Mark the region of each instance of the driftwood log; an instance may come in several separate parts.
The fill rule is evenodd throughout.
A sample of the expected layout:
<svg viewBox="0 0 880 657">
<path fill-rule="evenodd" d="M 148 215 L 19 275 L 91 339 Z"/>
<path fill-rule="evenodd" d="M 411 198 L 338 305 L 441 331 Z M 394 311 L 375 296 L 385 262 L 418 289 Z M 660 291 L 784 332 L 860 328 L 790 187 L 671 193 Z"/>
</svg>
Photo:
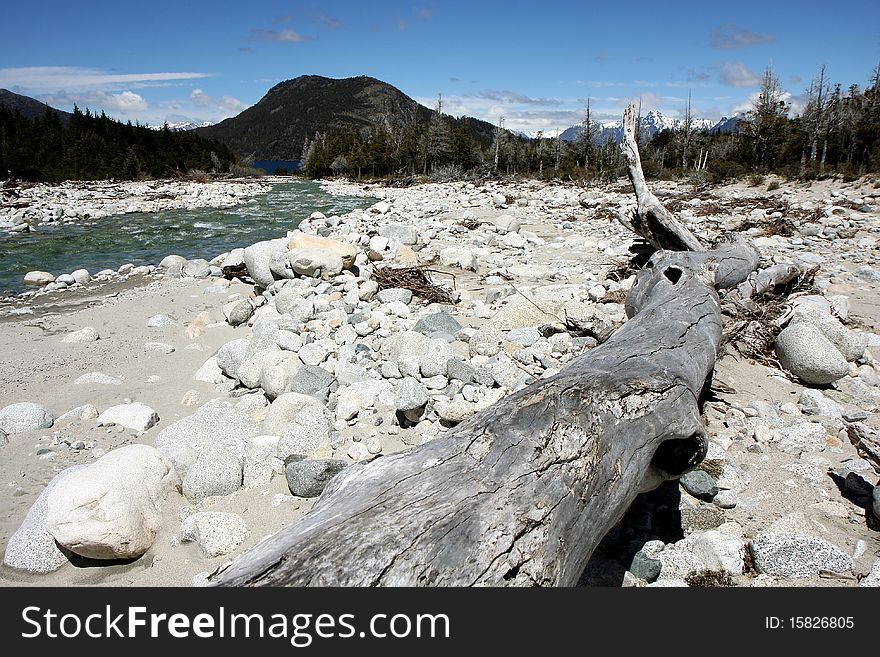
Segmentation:
<svg viewBox="0 0 880 657">
<path fill-rule="evenodd" d="M 639 205 L 632 227 L 655 246 L 671 245 L 688 251 L 657 251 L 639 273 L 625 303 L 629 320 L 603 344 L 572 361 L 563 371 L 511 395 L 425 445 L 349 467 L 332 480 L 308 516 L 261 542 L 211 578 L 214 585 L 468 586 L 472 585 L 567 586 L 577 583 L 595 547 L 623 515 L 637 495 L 696 466 L 706 454 L 707 436 L 699 418 L 698 397 L 713 369 L 722 334 L 721 303 L 716 289 L 732 288 L 746 281 L 759 262 L 753 248 L 739 238 L 724 239 L 710 252 L 668 213 L 666 217 L 645 194 L 645 186 L 633 138 L 634 114 L 630 111 L 625 149 Z"/>
</svg>

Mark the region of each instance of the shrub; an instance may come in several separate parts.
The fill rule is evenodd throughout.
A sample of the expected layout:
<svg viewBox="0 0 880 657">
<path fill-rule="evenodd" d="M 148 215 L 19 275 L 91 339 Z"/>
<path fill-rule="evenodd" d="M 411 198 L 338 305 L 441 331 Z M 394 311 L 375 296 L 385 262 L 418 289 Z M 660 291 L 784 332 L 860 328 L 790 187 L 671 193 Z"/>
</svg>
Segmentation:
<svg viewBox="0 0 880 657">
<path fill-rule="evenodd" d="M 747 179 L 750 186 L 755 187 L 761 186 L 765 181 L 765 176 L 758 174 L 750 174 Z"/>
</svg>

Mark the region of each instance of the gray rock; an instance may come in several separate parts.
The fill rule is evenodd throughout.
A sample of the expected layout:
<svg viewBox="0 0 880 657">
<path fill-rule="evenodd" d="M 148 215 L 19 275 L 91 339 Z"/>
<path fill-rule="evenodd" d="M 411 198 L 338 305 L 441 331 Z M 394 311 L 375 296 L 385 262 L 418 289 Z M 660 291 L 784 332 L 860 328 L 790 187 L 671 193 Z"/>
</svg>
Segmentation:
<svg viewBox="0 0 880 657">
<path fill-rule="evenodd" d="M 404 331 L 393 336 L 386 342 L 388 353 L 388 360 L 397 364 L 403 374 L 407 369 L 406 364 L 414 359 L 417 366 L 422 355 L 427 349 L 431 339 L 420 333 L 413 331 Z"/>
<path fill-rule="evenodd" d="M 211 266 L 205 259 L 194 259 L 192 260 L 188 260 L 182 267 L 181 272 L 183 276 L 191 277 L 200 279 L 209 277 L 211 272 Z"/>
<path fill-rule="evenodd" d="M 145 352 L 150 352 L 166 354 L 170 354 L 174 352 L 175 348 L 171 345 L 166 343 L 158 342 L 148 342 L 143 344 L 143 348 Z"/>
<path fill-rule="evenodd" d="M 246 539 L 249 533 L 246 522 L 238 514 L 226 512 L 196 512 L 184 519 L 180 528 L 180 538 L 182 542 L 197 542 L 205 557 L 212 558 L 231 553 Z"/>
<path fill-rule="evenodd" d="M 209 402 L 201 407 L 193 414 L 175 422 L 162 430 L 156 438 L 155 444 L 172 462 L 179 475 L 185 477 L 189 468 L 196 460 L 199 454 L 208 447 L 221 447 L 240 460 L 248 453 L 250 440 L 260 433 L 257 425 L 248 415 L 237 409 L 215 402 Z"/>
<path fill-rule="evenodd" d="M 880 485 L 875 485 L 872 494 L 872 510 L 875 517 L 880 521 Z"/>
<path fill-rule="evenodd" d="M 146 322 L 147 327 L 156 328 L 162 328 L 176 325 L 178 323 L 171 317 L 164 314 L 158 314 L 150 317 Z"/>
<path fill-rule="evenodd" d="M 275 471 L 276 451 L 279 441 L 279 436 L 261 435 L 252 439 L 249 451 L 245 458 L 243 466 L 243 486 L 248 487 L 256 487 L 266 485 L 270 483 Z"/>
<path fill-rule="evenodd" d="M 68 559 L 58 546 L 53 536 L 46 530 L 45 521 L 48 510 L 48 496 L 57 484 L 65 478 L 86 466 L 78 465 L 64 470 L 54 477 L 34 502 L 17 531 L 12 535 L 6 545 L 3 563 L 8 567 L 33 573 L 47 573 L 57 570 L 68 563 Z"/>
<path fill-rule="evenodd" d="M 43 271 L 30 271 L 25 274 L 23 281 L 25 285 L 40 286 L 45 286 L 55 281 L 55 277 L 51 273 Z"/>
<path fill-rule="evenodd" d="M 392 384 L 384 379 L 372 379 L 370 380 L 360 381 L 339 390 L 337 399 L 336 414 L 337 419 L 348 420 L 352 419 L 362 410 L 375 407 L 392 409 L 394 405 L 394 394 Z"/>
<path fill-rule="evenodd" d="M 218 356 L 214 355 L 209 358 L 197 371 L 193 376 L 193 380 L 207 383 L 216 384 L 221 383 L 225 381 L 224 373 L 218 363 Z"/>
<path fill-rule="evenodd" d="M 721 531 L 710 530 L 690 537 L 691 541 L 691 550 L 700 560 L 705 568 L 714 571 L 721 570 L 737 575 L 743 573 L 744 563 L 744 543 L 742 539 Z"/>
<path fill-rule="evenodd" d="M 398 383 L 395 395 L 395 404 L 397 409 L 401 411 L 408 411 L 423 408 L 429 399 L 427 389 L 419 381 L 412 377 L 405 377 Z"/>
<path fill-rule="evenodd" d="M 430 335 L 439 333 L 451 335 L 455 338 L 461 330 L 461 324 L 447 312 L 442 311 L 420 318 L 414 326 L 413 330 L 426 335 Z"/>
<path fill-rule="evenodd" d="M 84 285 L 91 281 L 91 276 L 87 269 L 78 269 L 71 272 L 71 275 L 77 284 Z"/>
<path fill-rule="evenodd" d="M 155 448 L 147 445 L 133 444 L 110 451 L 96 461 L 72 473 L 59 482 L 47 497 L 46 529 L 61 546 L 80 556 L 95 559 L 129 559 L 139 557 L 150 548 L 162 524 L 161 508 L 167 496 L 179 487 L 179 480 L 170 462 Z"/>
<path fill-rule="evenodd" d="M 635 553 L 631 564 L 629 570 L 635 576 L 648 582 L 656 581 L 661 572 L 662 564 L 660 560 L 650 556 L 642 549 Z"/>
<path fill-rule="evenodd" d="M 73 381 L 74 385 L 90 385 L 94 384 L 99 385 L 122 385 L 122 379 L 99 372 L 91 372 L 82 375 Z"/>
<path fill-rule="evenodd" d="M 196 459 L 187 469 L 183 481 L 183 493 L 190 502 L 198 502 L 210 496 L 229 495 L 240 489 L 243 482 L 243 463 L 244 455 L 240 456 L 219 445 L 206 445 L 200 450 Z"/>
<path fill-rule="evenodd" d="M 272 256 L 276 254 L 286 255 L 288 239 L 284 238 L 258 242 L 244 249 L 244 260 L 248 275 L 260 287 L 268 289 L 275 280 L 270 267 Z"/>
<path fill-rule="evenodd" d="M 358 298 L 362 301 L 369 301 L 375 297 L 379 290 L 379 286 L 377 282 L 369 279 L 361 284 L 358 289 Z"/>
<path fill-rule="evenodd" d="M 868 575 L 860 581 L 859 586 L 864 587 L 880 587 L 880 558 L 874 563 L 872 568 Z"/>
<path fill-rule="evenodd" d="M 776 352 L 782 366 L 807 383 L 821 385 L 831 383 L 849 374 L 849 365 L 836 346 L 825 337 L 819 329 L 807 323 L 802 322 L 786 327 L 776 338 Z"/>
<path fill-rule="evenodd" d="M 479 262 L 477 256 L 474 251 L 466 247 L 454 246 L 444 248 L 440 251 L 439 256 L 441 265 L 446 266 L 453 266 L 479 273 Z"/>
<path fill-rule="evenodd" d="M 290 316 L 294 322 L 298 324 L 307 322 L 314 317 L 315 311 L 314 302 L 310 299 L 303 298 L 295 289 L 287 287 L 279 292 L 274 298 L 276 310 L 281 314 Z"/>
<path fill-rule="evenodd" d="M 525 372 L 509 357 L 503 353 L 493 357 L 488 364 L 488 368 L 491 373 L 494 380 L 499 386 L 511 391 L 513 391 L 526 381 L 529 375 Z"/>
<path fill-rule="evenodd" d="M 254 307 L 248 299 L 241 300 L 232 302 L 224 307 L 224 314 L 228 323 L 232 326 L 238 326 L 246 323 L 254 315 Z"/>
<path fill-rule="evenodd" d="M 794 325 L 802 323 L 808 324 L 819 330 L 840 352 L 847 361 L 855 361 L 862 356 L 867 345 L 867 338 L 863 334 L 850 330 L 831 314 L 829 301 L 823 297 L 800 297 L 795 302 L 794 314 L 789 325 Z"/>
<path fill-rule="evenodd" d="M 306 457 L 320 447 L 325 447 L 330 445 L 331 428 L 329 420 L 323 407 L 309 404 L 304 406 L 297 412 L 292 421 L 284 427 L 276 451 L 276 456 L 283 460 L 293 457 Z"/>
<path fill-rule="evenodd" d="M 98 416 L 96 423 L 100 426 L 115 424 L 140 432 L 148 430 L 159 421 L 159 417 L 154 409 L 140 402 L 132 402 L 110 407 Z"/>
<path fill-rule="evenodd" d="M 334 383 L 334 377 L 330 373 L 318 366 L 304 365 L 298 369 L 292 380 L 290 390 L 302 394 L 313 396 L 317 398 L 326 398 L 329 387 Z"/>
<path fill-rule="evenodd" d="M 800 407 L 805 414 L 812 415 L 820 415 L 835 418 L 841 418 L 841 409 L 838 404 L 824 395 L 821 391 L 813 389 L 804 389 L 801 394 L 799 400 Z"/>
<path fill-rule="evenodd" d="M 722 509 L 731 509 L 736 507 L 738 503 L 738 494 L 733 490 L 722 490 L 712 500 L 715 505 Z"/>
<path fill-rule="evenodd" d="M 521 344 L 525 347 L 531 346 L 541 338 L 541 335 L 537 329 L 533 327 L 526 327 L 514 329 L 508 332 L 507 337 L 508 341 Z"/>
<path fill-rule="evenodd" d="M 409 304 L 412 300 L 413 294 L 411 290 L 403 288 L 389 288 L 378 291 L 377 296 L 380 303 L 384 304 L 398 302 L 405 304 Z"/>
<path fill-rule="evenodd" d="M 259 378 L 259 384 L 266 396 L 271 400 L 284 393 L 292 390 L 293 380 L 302 364 L 297 354 L 279 350 L 264 360 Z"/>
<path fill-rule="evenodd" d="M 284 353 L 276 343 L 274 337 L 278 332 L 277 327 L 270 327 L 260 331 L 254 330 L 243 359 L 237 370 L 237 377 L 242 386 L 253 389 L 261 386 L 261 377 L 266 367 L 278 361 Z"/>
<path fill-rule="evenodd" d="M 246 270 L 246 266 L 243 248 L 236 248 L 231 250 L 227 256 L 222 261 L 219 266 L 224 276 L 236 276 Z"/>
<path fill-rule="evenodd" d="M 318 365 L 326 359 L 330 353 L 331 349 L 324 341 L 316 341 L 302 346 L 297 353 L 300 359 L 304 364 L 313 365 Z"/>
<path fill-rule="evenodd" d="M 716 481 L 713 477 L 703 470 L 693 470 L 681 476 L 680 483 L 685 490 L 693 496 L 707 501 L 711 501 L 719 491 Z"/>
<path fill-rule="evenodd" d="M 390 223 L 379 226 L 379 235 L 399 244 L 414 245 L 418 243 L 418 233 L 416 227 L 410 225 L 398 223 Z"/>
<path fill-rule="evenodd" d="M 459 423 L 471 416 L 476 412 L 476 405 L 461 399 L 455 399 L 451 401 L 439 401 L 435 403 L 434 408 L 440 418 L 450 423 Z"/>
<path fill-rule="evenodd" d="M 91 404 L 85 404 L 76 407 L 68 411 L 57 418 L 53 426 L 59 426 L 75 420 L 87 420 L 97 418 L 99 414 L 95 406 Z"/>
<path fill-rule="evenodd" d="M 0 410 L 0 429 L 7 434 L 11 434 L 48 428 L 53 425 L 55 418 L 54 414 L 44 406 L 30 402 L 19 402 L 7 406 Z"/>
<path fill-rule="evenodd" d="M 89 326 L 79 330 L 71 332 L 62 339 L 62 343 L 87 343 L 96 341 L 100 338 L 97 329 Z"/>
<path fill-rule="evenodd" d="M 182 270 L 188 259 L 178 255 L 167 255 L 159 262 L 159 267 L 166 270 Z"/>
<path fill-rule="evenodd" d="M 333 477 L 349 465 L 346 461 L 339 459 L 313 459 L 311 460 L 296 460 L 288 462 L 285 467 L 285 475 L 292 494 L 298 497 L 310 498 L 319 496 Z"/>
<path fill-rule="evenodd" d="M 852 558 L 837 547 L 827 541 L 803 534 L 783 532 L 766 532 L 755 537 L 749 545 L 755 565 L 759 572 L 782 577 L 801 578 L 814 576 L 823 570 L 840 573 L 849 572 L 853 566 Z"/>
<path fill-rule="evenodd" d="M 782 452 L 798 454 L 805 451 L 823 451 L 827 445 L 827 430 L 820 424 L 809 422 L 800 422 L 778 430 L 780 439 L 777 445 Z"/>
<path fill-rule="evenodd" d="M 458 358 L 452 358 L 447 361 L 447 370 L 446 374 L 448 378 L 458 380 L 466 384 L 473 382 L 475 377 L 475 371 L 474 367 Z"/>
<path fill-rule="evenodd" d="M 294 392 L 290 392 L 278 396 L 271 404 L 263 421 L 263 433 L 280 436 L 288 425 L 293 422 L 298 413 L 305 407 L 312 406 L 323 410 L 323 405 L 314 397 Z"/>
<path fill-rule="evenodd" d="M 419 357 L 419 367 L 423 377 L 432 377 L 440 375 L 446 376 L 447 370 L 447 362 L 456 355 L 454 353 L 448 342 L 441 338 L 436 338 L 430 340 L 426 347 Z"/>
<path fill-rule="evenodd" d="M 287 256 L 290 266 L 296 274 L 303 276 L 337 275 L 345 268 L 343 258 L 337 253 L 327 249 L 311 248 L 300 248 L 289 251 Z"/>
<path fill-rule="evenodd" d="M 220 347 L 217 354 L 217 364 L 222 372 L 227 376 L 234 379 L 238 379 L 238 370 L 244 360 L 246 354 L 251 340 L 242 338 L 229 341 Z"/>
</svg>

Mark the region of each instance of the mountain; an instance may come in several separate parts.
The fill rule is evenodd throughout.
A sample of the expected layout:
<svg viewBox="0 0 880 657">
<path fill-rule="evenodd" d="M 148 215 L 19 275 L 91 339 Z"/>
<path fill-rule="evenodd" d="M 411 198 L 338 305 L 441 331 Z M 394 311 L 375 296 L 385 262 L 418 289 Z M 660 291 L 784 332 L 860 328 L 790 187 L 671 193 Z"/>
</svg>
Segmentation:
<svg viewBox="0 0 880 657">
<path fill-rule="evenodd" d="M 252 156 L 258 159 L 299 159 L 304 141 L 313 138 L 316 132 L 324 133 L 342 128 L 361 129 L 385 128 L 392 129 L 427 124 L 434 113 L 393 86 L 371 77 L 363 76 L 339 79 L 309 75 L 282 82 L 272 87 L 260 101 L 236 116 L 209 127 L 197 128 L 197 134 L 220 141 L 242 156 Z M 465 127 L 480 144 L 492 143 L 494 126 L 486 122 L 465 117 L 455 120 L 458 126 Z"/>
<path fill-rule="evenodd" d="M 640 118 L 640 134 L 652 137 L 665 129 L 676 130 L 684 127 L 684 120 L 668 117 L 659 111 L 651 110 Z M 616 142 L 622 141 L 623 137 L 622 121 L 598 123 L 595 141 L 604 142 L 610 138 Z M 712 130 L 717 124 L 708 119 L 692 118 L 692 130 Z M 581 131 L 581 126 L 577 125 L 569 128 L 560 134 L 560 138 L 566 141 L 575 141 Z"/>
<path fill-rule="evenodd" d="M 190 121 L 184 121 L 182 122 L 167 122 L 164 124 L 146 126 L 151 129 L 158 130 L 162 130 L 166 124 L 171 131 L 187 131 L 214 125 L 212 121 L 208 121 L 197 123 Z"/>
<path fill-rule="evenodd" d="M 710 129 L 710 133 L 732 133 L 736 132 L 740 129 L 739 122 L 744 119 L 746 113 L 742 112 L 732 117 L 724 117 Z"/>
<path fill-rule="evenodd" d="M 15 93 L 5 89 L 0 89 L 0 108 L 4 108 L 14 112 L 17 111 L 27 118 L 31 119 L 42 118 L 45 114 L 47 108 L 55 112 L 58 117 L 63 123 L 68 121 L 72 114 L 51 107 L 44 103 L 33 98 Z"/>
</svg>

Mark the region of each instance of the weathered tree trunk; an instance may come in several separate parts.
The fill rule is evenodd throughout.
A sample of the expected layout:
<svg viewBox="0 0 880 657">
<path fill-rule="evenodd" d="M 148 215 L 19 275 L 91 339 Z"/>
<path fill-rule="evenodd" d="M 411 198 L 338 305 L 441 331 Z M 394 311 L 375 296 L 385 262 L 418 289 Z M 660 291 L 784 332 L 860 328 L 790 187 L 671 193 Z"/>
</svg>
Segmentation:
<svg viewBox="0 0 880 657">
<path fill-rule="evenodd" d="M 508 397 L 423 446 L 349 467 L 332 481 L 308 516 L 257 545 L 212 578 L 217 585 L 453 585 L 575 585 L 598 542 L 622 516 L 637 495 L 692 468 L 705 456 L 707 441 L 696 401 L 713 368 L 723 329 L 717 287 L 733 287 L 745 280 L 756 264 L 753 248 L 734 238 L 707 252 L 656 252 L 638 276 L 625 304 L 631 319 L 606 342 L 577 358 L 559 374 L 540 381 Z M 642 203 L 647 188 L 639 166 L 633 185 L 647 218 L 635 220 L 661 243 L 690 234 L 673 217 L 659 214 L 660 201 Z"/>
<path fill-rule="evenodd" d="M 628 174 L 636 195 L 637 205 L 635 213 L 628 217 L 620 217 L 625 226 L 644 238 L 657 249 L 704 251 L 705 247 L 698 238 L 669 212 L 649 189 L 645 180 L 638 151 L 635 132 L 637 128 L 635 106 L 631 104 L 624 110 L 623 124 L 624 136 L 621 148 L 627 161 Z"/>
</svg>

